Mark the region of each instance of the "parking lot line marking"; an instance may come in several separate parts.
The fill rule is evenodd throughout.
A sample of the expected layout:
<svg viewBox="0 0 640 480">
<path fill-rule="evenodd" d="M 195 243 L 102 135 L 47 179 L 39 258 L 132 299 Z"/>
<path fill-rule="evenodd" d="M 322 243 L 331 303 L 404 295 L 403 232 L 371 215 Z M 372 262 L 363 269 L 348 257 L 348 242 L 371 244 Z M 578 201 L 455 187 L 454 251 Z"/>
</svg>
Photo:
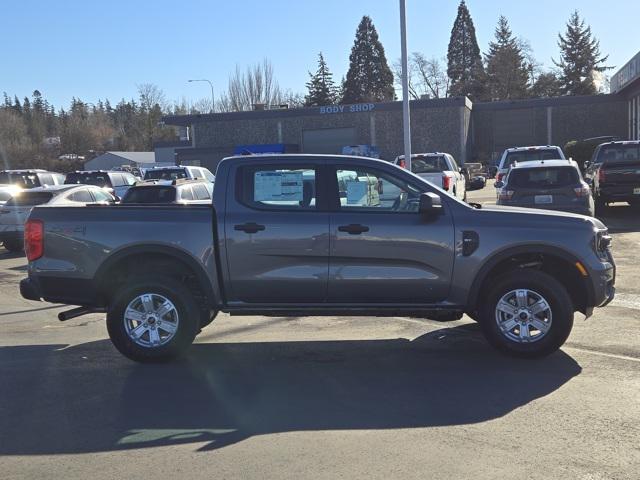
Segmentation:
<svg viewBox="0 0 640 480">
<path fill-rule="evenodd" d="M 635 362 L 640 362 L 640 358 L 632 357 L 624 355 L 615 354 L 603 352 L 601 352 L 594 350 L 577 347 L 571 347 L 566 345 L 560 348 L 563 350 L 571 350 L 583 352 L 596 355 L 601 356 L 623 360 Z"/>
</svg>

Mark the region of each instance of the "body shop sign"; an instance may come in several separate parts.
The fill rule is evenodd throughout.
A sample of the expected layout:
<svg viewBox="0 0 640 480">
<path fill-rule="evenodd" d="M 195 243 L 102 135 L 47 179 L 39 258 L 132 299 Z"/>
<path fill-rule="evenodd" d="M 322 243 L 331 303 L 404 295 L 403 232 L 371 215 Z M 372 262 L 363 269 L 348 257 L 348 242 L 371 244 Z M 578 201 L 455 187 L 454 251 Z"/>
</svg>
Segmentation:
<svg viewBox="0 0 640 480">
<path fill-rule="evenodd" d="M 376 104 L 370 103 L 361 103 L 363 104 L 344 105 L 340 105 L 322 106 L 318 109 L 320 114 L 329 114 L 346 113 L 369 112 L 374 110 Z"/>
</svg>

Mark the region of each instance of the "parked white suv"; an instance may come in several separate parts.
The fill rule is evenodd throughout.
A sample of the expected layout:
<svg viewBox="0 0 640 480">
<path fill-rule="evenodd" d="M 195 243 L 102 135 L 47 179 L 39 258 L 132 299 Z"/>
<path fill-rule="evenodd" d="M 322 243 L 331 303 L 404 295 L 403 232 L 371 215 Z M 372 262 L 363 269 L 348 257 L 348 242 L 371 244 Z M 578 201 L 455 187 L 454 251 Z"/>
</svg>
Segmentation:
<svg viewBox="0 0 640 480">
<path fill-rule="evenodd" d="M 466 180 L 463 169 L 459 167 L 453 156 L 447 153 L 434 152 L 436 153 L 420 153 L 411 155 L 411 172 L 448 192 L 462 201 L 466 201 Z M 406 164 L 404 155 L 396 157 L 394 163 L 402 168 L 406 168 Z"/>
<path fill-rule="evenodd" d="M 204 179 L 210 182 L 215 182 L 215 176 L 207 168 L 195 166 L 189 166 L 182 165 L 178 166 L 158 167 L 151 168 L 146 170 L 144 176 L 144 180 L 173 180 L 186 178 L 187 179 Z"/>
<path fill-rule="evenodd" d="M 550 160 L 565 160 L 566 158 L 561 148 L 557 146 L 546 145 L 548 146 L 530 146 L 509 148 L 504 151 L 498 164 L 495 180 L 495 182 L 503 182 L 505 177 L 508 173 L 512 165 L 517 162 L 518 164 L 531 161 Z M 496 196 L 500 188 L 496 187 Z"/>
</svg>

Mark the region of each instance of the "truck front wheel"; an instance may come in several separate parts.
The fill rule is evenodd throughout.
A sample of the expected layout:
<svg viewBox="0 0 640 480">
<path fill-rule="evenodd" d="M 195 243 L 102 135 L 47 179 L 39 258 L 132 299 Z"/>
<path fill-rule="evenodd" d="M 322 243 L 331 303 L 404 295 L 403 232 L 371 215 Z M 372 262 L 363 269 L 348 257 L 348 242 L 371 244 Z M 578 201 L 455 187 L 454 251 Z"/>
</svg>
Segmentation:
<svg viewBox="0 0 640 480">
<path fill-rule="evenodd" d="M 522 270 L 506 274 L 490 288 L 480 309 L 480 324 L 485 337 L 493 346 L 510 355 L 521 357 L 541 357 L 553 353 L 563 345 L 571 332 L 574 314 L 572 301 L 565 287 L 553 277 L 543 272 L 532 270 Z"/>
<path fill-rule="evenodd" d="M 197 303 L 190 292 L 183 284 L 172 278 L 159 275 L 133 277 L 115 293 L 107 314 L 107 327 L 110 338 L 115 347 L 125 356 L 135 361 L 146 363 L 168 361 L 182 354 L 192 343 L 200 327 L 200 312 Z"/>
</svg>

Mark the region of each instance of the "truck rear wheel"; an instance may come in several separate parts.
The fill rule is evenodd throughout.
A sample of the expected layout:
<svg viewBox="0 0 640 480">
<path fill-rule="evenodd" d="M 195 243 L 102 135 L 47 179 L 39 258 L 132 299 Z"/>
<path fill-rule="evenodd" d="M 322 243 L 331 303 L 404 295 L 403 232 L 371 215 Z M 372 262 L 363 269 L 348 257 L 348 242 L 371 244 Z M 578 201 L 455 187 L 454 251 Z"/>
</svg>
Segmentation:
<svg viewBox="0 0 640 480">
<path fill-rule="evenodd" d="M 572 301 L 565 287 L 550 275 L 536 270 L 523 270 L 507 274 L 490 288 L 480 309 L 480 325 L 487 340 L 500 351 L 517 357 L 541 357 L 553 353 L 563 345 L 571 332 L 574 314 Z"/>
<path fill-rule="evenodd" d="M 133 277 L 115 293 L 107 314 L 107 327 L 110 338 L 115 347 L 125 356 L 137 362 L 161 362 L 170 360 L 182 354 L 192 343 L 200 327 L 200 312 L 197 303 L 191 293 L 184 285 L 172 278 L 159 275 Z"/>
</svg>

